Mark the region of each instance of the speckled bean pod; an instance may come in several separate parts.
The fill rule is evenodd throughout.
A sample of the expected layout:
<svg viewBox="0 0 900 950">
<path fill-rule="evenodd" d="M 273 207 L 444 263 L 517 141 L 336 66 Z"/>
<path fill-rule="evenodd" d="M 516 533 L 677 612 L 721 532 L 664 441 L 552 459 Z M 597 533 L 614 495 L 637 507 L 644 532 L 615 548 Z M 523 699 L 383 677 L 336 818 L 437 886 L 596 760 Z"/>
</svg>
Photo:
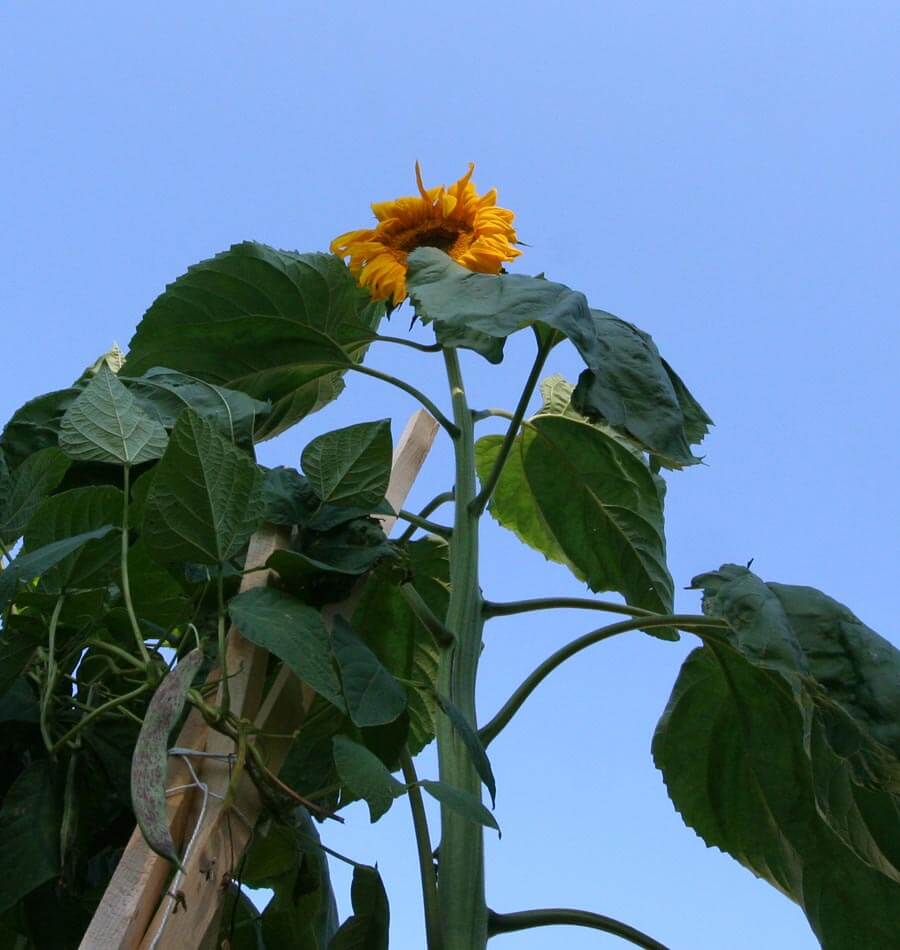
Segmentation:
<svg viewBox="0 0 900 950">
<path fill-rule="evenodd" d="M 168 825 L 166 802 L 166 780 L 169 734 L 181 716 L 188 690 L 203 658 L 202 650 L 194 649 L 163 680 L 149 703 L 134 750 L 131 774 L 131 797 L 136 819 L 149 848 L 180 866 L 179 858 Z"/>
</svg>

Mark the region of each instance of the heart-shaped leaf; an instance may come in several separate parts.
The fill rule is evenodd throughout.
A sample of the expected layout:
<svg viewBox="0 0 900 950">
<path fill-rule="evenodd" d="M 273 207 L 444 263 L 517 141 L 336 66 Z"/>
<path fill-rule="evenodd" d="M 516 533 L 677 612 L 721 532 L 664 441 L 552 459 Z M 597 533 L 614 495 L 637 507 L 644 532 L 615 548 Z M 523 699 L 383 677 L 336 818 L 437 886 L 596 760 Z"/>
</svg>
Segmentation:
<svg viewBox="0 0 900 950">
<path fill-rule="evenodd" d="M 60 446 L 69 457 L 78 461 L 95 461 L 133 465 L 159 458 L 166 449 L 167 439 L 164 427 L 141 409 L 133 396 L 104 363 L 97 374 L 64 414 L 60 423 Z"/>
</svg>

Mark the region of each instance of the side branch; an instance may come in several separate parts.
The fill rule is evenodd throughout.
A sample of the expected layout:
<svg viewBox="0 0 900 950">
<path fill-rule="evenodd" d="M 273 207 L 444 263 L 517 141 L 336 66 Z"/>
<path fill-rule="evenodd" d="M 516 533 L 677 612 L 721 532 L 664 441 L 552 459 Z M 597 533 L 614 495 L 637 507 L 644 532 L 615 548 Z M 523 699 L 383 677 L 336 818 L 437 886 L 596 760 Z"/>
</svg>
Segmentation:
<svg viewBox="0 0 900 950">
<path fill-rule="evenodd" d="M 580 926 L 598 930 L 612 934 L 647 950 L 669 950 L 665 945 L 629 925 L 606 916 L 576 909 L 558 908 L 547 908 L 504 914 L 499 914 L 489 909 L 488 926 L 488 936 L 492 937 L 501 934 L 545 926 L 564 925 Z"/>
<path fill-rule="evenodd" d="M 441 412 L 429 397 L 411 385 L 398 378 L 363 365 L 354 363 L 348 369 L 380 380 L 398 388 L 415 398 L 453 438 L 457 438 L 459 431 L 458 427 Z"/>
<path fill-rule="evenodd" d="M 562 647 L 539 665 L 519 686 L 496 715 L 478 732 L 482 743 L 486 748 L 512 718 L 525 701 L 543 680 L 567 659 L 588 647 L 622 633 L 637 630 L 664 627 L 673 627 L 695 631 L 704 627 L 721 629 L 728 627 L 725 621 L 701 615 L 655 615 L 651 617 L 641 617 L 613 624 L 590 632 Z"/>
<path fill-rule="evenodd" d="M 627 605 L 585 598 L 567 597 L 548 597 L 501 603 L 502 602 L 483 601 L 483 614 L 486 619 L 548 609 L 566 608 L 585 609 L 622 614 L 635 617 L 648 617 L 659 616 L 652 611 Z"/>
<path fill-rule="evenodd" d="M 531 370 L 518 403 L 514 412 L 499 452 L 490 473 L 481 490 L 472 503 L 474 512 L 479 515 L 484 511 L 496 487 L 507 459 L 511 451 L 521 423 L 538 382 L 541 373 L 553 343 L 538 341 L 538 350 Z"/>
</svg>

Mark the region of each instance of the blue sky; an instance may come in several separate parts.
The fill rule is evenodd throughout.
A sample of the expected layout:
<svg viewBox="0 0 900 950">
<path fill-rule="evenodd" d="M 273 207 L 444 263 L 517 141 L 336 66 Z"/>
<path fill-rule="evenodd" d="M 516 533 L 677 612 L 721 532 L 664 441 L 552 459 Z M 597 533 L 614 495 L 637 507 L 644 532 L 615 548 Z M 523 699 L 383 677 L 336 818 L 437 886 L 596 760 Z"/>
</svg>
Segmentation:
<svg viewBox="0 0 900 950">
<path fill-rule="evenodd" d="M 667 510 L 671 570 L 680 589 L 698 572 L 751 557 L 764 579 L 815 585 L 841 600 L 884 636 L 900 641 L 892 599 L 900 557 L 896 363 L 900 356 L 898 38 L 900 7 L 891 2 L 633 2 L 389 4 L 33 2 L 0 6 L 0 316 L 4 333 L 0 418 L 31 396 L 65 385 L 114 340 L 125 345 L 144 309 L 187 265 L 247 238 L 298 250 L 324 249 L 336 233 L 368 224 L 368 202 L 413 191 L 413 160 L 421 160 L 429 183 L 454 180 L 473 159 L 480 187 L 497 186 L 529 248 L 514 270 L 547 275 L 586 292 L 592 303 L 646 328 L 718 424 L 704 446 L 706 465 L 670 477 Z M 626 919 L 675 948 L 815 948 L 800 910 L 682 826 L 649 759 L 650 737 L 690 641 L 671 646 L 637 634 L 600 645 L 545 683 L 492 749 L 503 840 L 488 839 L 489 902 L 502 912 L 562 903 Z M 373 828 L 359 806 L 327 841 L 363 861 L 379 861 L 392 899 L 393 947 L 421 947 L 421 910 L 408 811 L 403 800 Z M 529 670 L 555 647 L 592 627 L 591 616 L 560 612 L 492 621 L 487 631 L 478 706 L 488 717 Z M 484 588 L 492 599 L 582 592 L 575 581 L 490 523 L 484 528 Z M 261 451 L 263 462 L 296 464 L 303 444 L 325 429 L 390 414 L 396 437 L 413 405 L 369 380 L 354 377 L 341 401 Z M 464 361 L 476 405 L 512 405 L 531 362 L 524 339 L 495 373 L 475 358 Z M 612 937 L 570 929 L 498 937 L 501 946 L 621 947 Z M 374 348 L 372 366 L 402 372 L 443 399 L 430 358 Z M 415 498 L 424 502 L 447 483 L 449 455 L 439 447 L 426 467 Z M 577 374 L 576 356 L 559 348 L 548 370 Z M 342 908 L 347 908 L 348 874 L 333 866 Z M 697 595 L 681 591 L 677 606 L 697 610 Z"/>
</svg>

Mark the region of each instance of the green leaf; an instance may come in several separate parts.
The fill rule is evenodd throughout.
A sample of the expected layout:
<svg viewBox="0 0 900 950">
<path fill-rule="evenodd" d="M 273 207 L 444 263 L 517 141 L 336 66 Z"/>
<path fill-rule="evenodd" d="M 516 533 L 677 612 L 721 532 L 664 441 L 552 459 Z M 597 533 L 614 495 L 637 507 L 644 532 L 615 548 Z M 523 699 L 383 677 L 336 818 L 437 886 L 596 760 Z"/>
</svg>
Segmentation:
<svg viewBox="0 0 900 950">
<path fill-rule="evenodd" d="M 478 798 L 470 793 L 440 781 L 422 780 L 418 784 L 435 799 L 450 810 L 470 821 L 496 830 L 500 836 L 500 829 L 494 817 Z"/>
<path fill-rule="evenodd" d="M 396 720 L 406 709 L 406 695 L 402 687 L 382 665 L 376 656 L 343 618 L 336 615 L 332 635 L 332 649 L 339 668 L 344 695 L 350 717 L 354 724 L 361 727 L 381 725 Z"/>
<path fill-rule="evenodd" d="M 664 466 L 675 469 L 700 462 L 690 452 L 690 443 L 699 442 L 712 422 L 676 375 L 669 369 L 649 334 L 609 313 L 591 310 L 596 335 L 588 355 L 582 352 L 588 367 L 580 376 L 573 395 L 573 407 L 591 419 L 603 421 L 634 438 Z"/>
<path fill-rule="evenodd" d="M 12 598 L 19 583 L 32 580 L 62 561 L 71 554 L 90 542 L 104 538 L 113 528 L 110 524 L 101 528 L 83 533 L 76 536 L 55 542 L 25 554 L 20 554 L 4 571 L 0 572 L 0 611 L 4 610 Z"/>
<path fill-rule="evenodd" d="M 19 466 L 34 453 L 49 447 L 58 448 L 61 418 L 83 390 L 77 386 L 42 395 L 31 400 L 17 410 L 4 428 L 0 441 L 8 463 L 11 468 Z"/>
<path fill-rule="evenodd" d="M 900 760 L 895 752 L 900 708 L 897 696 L 900 653 L 834 600 L 811 588 L 765 583 L 745 568 L 729 565 L 693 580 L 704 592 L 704 611 L 726 618 L 732 630 L 724 642 L 711 638 L 687 658 L 654 737 L 653 754 L 676 808 L 709 845 L 721 848 L 791 897 L 803 908 L 823 946 L 843 950 L 864 946 L 887 946 L 900 929 Z"/>
<path fill-rule="evenodd" d="M 0 687 L 0 723 L 9 722 L 25 722 L 38 723 L 40 716 L 39 705 L 37 697 L 30 681 L 25 676 L 18 676 L 6 692 Z M 2 650 L 2 642 L 0 642 L 0 650 Z"/>
<path fill-rule="evenodd" d="M 33 513 L 41 503 L 61 482 L 70 464 L 64 453 L 57 448 L 49 447 L 37 451 L 24 460 L 22 464 L 11 473 L 6 469 L 5 462 L 0 475 L 0 540 L 9 547 L 23 535 Z"/>
<path fill-rule="evenodd" d="M 178 624 L 189 620 L 194 608 L 180 583 L 162 566 L 152 558 L 144 541 L 140 539 L 128 550 L 129 569 L 132 604 L 138 620 L 149 624 L 161 631 L 167 631 Z"/>
<path fill-rule="evenodd" d="M 449 549 L 446 541 L 430 536 L 404 545 L 411 578 L 406 575 L 394 577 L 392 561 L 378 568 L 368 579 L 352 619 L 353 627 L 366 642 L 386 669 L 394 676 L 405 681 L 410 723 L 408 742 L 411 755 L 417 755 L 435 735 L 436 689 L 439 659 L 439 651 L 432 636 L 401 594 L 398 584 L 408 578 L 434 615 L 440 618 L 445 617 L 449 598 Z"/>
<path fill-rule="evenodd" d="M 272 410 L 256 431 L 256 439 L 269 438 L 333 399 L 341 390 L 340 374 L 361 356 L 385 307 L 373 304 L 339 257 L 326 254 L 299 254 L 247 241 L 190 268 L 160 295 L 144 316 L 132 340 L 124 373 L 138 377 L 154 367 L 164 366 L 272 403 Z"/>
<path fill-rule="evenodd" d="M 55 876 L 59 870 L 59 817 L 52 763 L 47 759 L 40 759 L 30 764 L 16 779 L 7 793 L 0 811 L 0 861 L 4 867 L 15 871 L 0 876 L 0 913 L 5 912 L 30 892 Z"/>
<path fill-rule="evenodd" d="M 44 640 L 42 624 L 34 630 L 12 629 L 8 626 L 4 627 L 0 640 L 0 697 L 4 696 L 13 686 L 31 661 L 38 646 Z"/>
<path fill-rule="evenodd" d="M 328 634 L 319 612 L 297 600 L 288 593 L 272 588 L 256 588 L 240 594 L 229 601 L 228 609 L 232 619 L 245 638 L 277 656 L 306 684 L 342 711 L 345 707 L 338 678 L 332 663 Z"/>
<path fill-rule="evenodd" d="M 377 822 L 390 808 L 394 799 L 405 793 L 405 786 L 394 778 L 379 758 L 364 746 L 343 735 L 333 737 L 333 752 L 338 774 L 342 785 L 346 786 L 354 796 L 365 800 L 368 804 L 371 823 Z"/>
<path fill-rule="evenodd" d="M 349 522 L 374 514 L 392 515 L 396 513 L 382 497 L 374 506 L 351 507 L 323 504 L 311 487 L 308 479 L 292 468 L 277 467 L 266 470 L 264 486 L 265 520 L 273 524 L 296 525 L 315 532 L 326 532 Z"/>
<path fill-rule="evenodd" d="M 168 737 L 180 718 L 191 683 L 203 660 L 202 650 L 194 649 L 160 683 L 147 708 L 143 723 L 134 748 L 131 776 L 131 798 L 136 820 L 146 842 L 153 851 L 180 866 L 178 854 L 168 826 L 166 802 L 166 777 L 168 758 Z"/>
<path fill-rule="evenodd" d="M 325 503 L 361 508 L 372 508 L 383 499 L 389 483 L 392 459 L 392 442 L 389 419 L 354 425 L 326 433 L 312 440 L 302 452 L 301 465 L 319 499 Z"/>
<path fill-rule="evenodd" d="M 328 945 L 328 950 L 388 950 L 389 930 L 389 907 L 386 893 L 377 869 L 357 864 L 354 868 L 351 895 L 354 914 L 343 923 Z"/>
<path fill-rule="evenodd" d="M 615 590 L 623 594 L 630 604 L 663 613 L 672 611 L 673 585 L 666 565 L 662 504 L 649 469 L 618 442 L 592 426 L 561 416 L 536 416 L 518 437 L 489 507 L 495 519 L 548 558 L 567 565 L 595 591 Z M 480 479 L 486 479 L 498 454 L 502 438 L 488 436 L 476 444 L 476 463 Z"/>
<path fill-rule="evenodd" d="M 132 395 L 105 363 L 94 378 L 67 410 L 60 422 L 60 446 L 69 457 L 78 461 L 93 461 L 133 465 L 159 458 L 165 450 L 167 441 L 165 429 L 141 409 Z"/>
<path fill-rule="evenodd" d="M 665 466 L 676 468 L 696 463 L 689 445 L 705 432 L 709 419 L 681 382 L 663 361 L 650 335 L 606 312 L 590 309 L 584 296 L 561 284 L 526 275 L 488 275 L 469 271 L 435 248 L 423 247 L 409 255 L 407 280 L 410 297 L 418 316 L 425 322 L 434 321 L 437 335 L 444 344 L 472 348 L 498 363 L 501 354 L 496 344 L 523 327 L 533 326 L 541 338 L 552 342 L 565 336 L 573 343 L 587 366 L 575 390 L 575 409 L 590 418 L 602 420 L 636 440 Z"/>
<path fill-rule="evenodd" d="M 257 526 L 262 513 L 262 475 L 254 462 L 219 433 L 211 423 L 186 409 L 173 430 L 168 448 L 157 466 L 146 502 L 143 536 L 151 553 L 161 562 L 186 561 L 210 565 L 224 562 L 241 550 Z"/>
<path fill-rule="evenodd" d="M 463 714 L 449 699 L 438 694 L 438 702 L 442 710 L 449 720 L 466 747 L 477 772 L 491 795 L 492 806 L 496 806 L 496 784 L 491 765 L 484 747 L 477 734 Z"/>
<path fill-rule="evenodd" d="M 45 500 L 32 517 L 25 535 L 23 550 L 27 553 L 64 539 L 109 525 L 121 527 L 124 497 L 122 491 L 111 486 L 95 485 L 70 490 L 53 496 Z M 80 548 L 41 576 L 40 585 L 42 591 L 58 593 L 70 587 L 87 588 L 105 586 L 117 572 L 121 549 L 120 536 L 116 531 L 102 541 Z"/>
<path fill-rule="evenodd" d="M 207 419 L 233 444 L 252 445 L 258 422 L 268 415 L 271 407 L 268 403 L 253 398 L 242 392 L 221 387 L 189 375 L 162 367 L 153 367 L 137 378 L 122 378 L 143 409 L 168 429 L 172 428 L 185 408 L 189 408 L 202 417 Z"/>
</svg>

